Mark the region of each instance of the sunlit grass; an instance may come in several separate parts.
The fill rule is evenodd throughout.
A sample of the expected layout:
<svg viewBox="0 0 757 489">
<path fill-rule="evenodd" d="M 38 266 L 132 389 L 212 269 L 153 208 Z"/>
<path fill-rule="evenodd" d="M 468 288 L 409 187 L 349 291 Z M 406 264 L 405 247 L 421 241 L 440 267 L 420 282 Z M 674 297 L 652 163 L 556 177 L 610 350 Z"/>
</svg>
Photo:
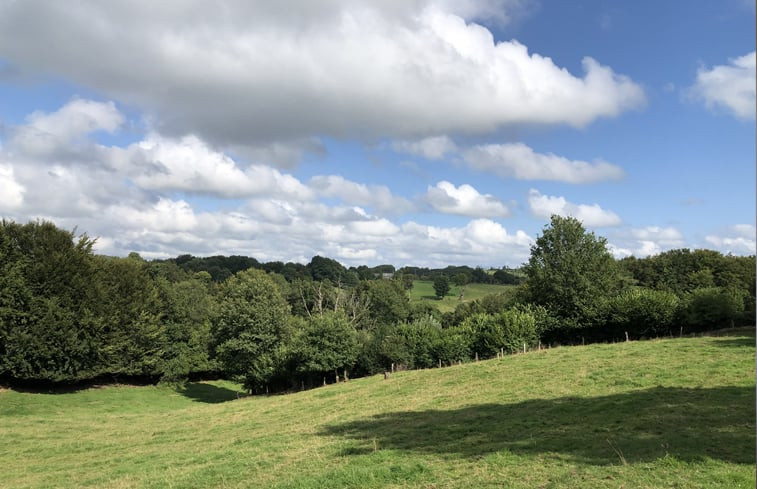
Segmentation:
<svg viewBox="0 0 757 489">
<path fill-rule="evenodd" d="M 454 311 L 459 304 L 479 299 L 486 295 L 501 292 L 512 286 L 493 284 L 468 284 L 462 287 L 450 283 L 450 291 L 443 299 L 436 299 L 432 281 L 415 280 L 410 291 L 410 299 L 411 303 L 425 302 L 433 305 L 442 312 L 449 312 Z"/>
<path fill-rule="evenodd" d="M 378 376 L 294 394 L 237 399 L 238 386 L 230 383 L 194 383 L 180 389 L 168 387 L 108 387 L 55 394 L 0 391 L 0 464 L 3 468 L 1 487 L 203 487 L 354 488 L 539 487 L 703 487 L 754 487 L 755 420 L 753 336 L 690 338 L 559 348 L 441 369 L 395 373 L 388 381 Z"/>
</svg>

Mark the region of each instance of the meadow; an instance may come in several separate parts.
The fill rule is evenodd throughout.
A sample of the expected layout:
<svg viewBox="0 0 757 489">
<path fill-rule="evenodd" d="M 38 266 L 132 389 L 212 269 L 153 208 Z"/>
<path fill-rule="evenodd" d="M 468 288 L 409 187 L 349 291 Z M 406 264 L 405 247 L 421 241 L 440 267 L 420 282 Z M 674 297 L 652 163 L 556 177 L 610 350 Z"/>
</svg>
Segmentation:
<svg viewBox="0 0 757 489">
<path fill-rule="evenodd" d="M 449 293 L 442 299 L 437 299 L 433 286 L 433 281 L 421 280 L 414 280 L 412 289 L 409 291 L 410 303 L 428 303 L 438 308 L 440 312 L 452 312 L 461 303 L 474 301 L 490 294 L 494 294 L 502 292 L 512 287 L 507 285 L 473 283 L 462 286 L 455 285 L 451 283 Z M 461 291 L 464 293 L 461 300 Z"/>
<path fill-rule="evenodd" d="M 25 392 L 7 389 L 0 391 L 0 466 L 4 467 L 0 487 L 110 487 L 437 488 L 470 487 L 559 488 L 754 487 L 755 421 L 754 336 L 749 330 L 737 336 L 687 338 L 556 348 L 446 368 L 394 373 L 388 380 L 375 376 L 291 394 L 240 398 L 239 385 L 223 381 L 187 384 L 183 386 L 111 386 L 53 393 Z"/>
</svg>

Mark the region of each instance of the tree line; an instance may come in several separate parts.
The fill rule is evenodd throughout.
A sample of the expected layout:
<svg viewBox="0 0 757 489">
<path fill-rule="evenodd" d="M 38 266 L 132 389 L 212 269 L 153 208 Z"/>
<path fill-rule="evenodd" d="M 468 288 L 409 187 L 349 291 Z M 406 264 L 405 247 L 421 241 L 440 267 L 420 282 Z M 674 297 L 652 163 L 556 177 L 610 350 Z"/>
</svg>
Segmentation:
<svg viewBox="0 0 757 489">
<path fill-rule="evenodd" d="M 390 368 L 430 368 L 552 343 L 569 344 L 623 339 L 626 334 L 639 339 L 754 323 L 755 311 L 755 258 L 725 255 L 709 250 L 674 250 L 646 258 L 613 259 L 604 239 L 586 231 L 578 220 L 553 216 L 532 248 L 530 259 L 521 270 L 501 270 L 518 277 L 517 284 L 475 301 L 462 303 L 453 312 L 442 314 L 429 302 L 411 304 L 407 291 L 415 278 L 444 277 L 454 281 L 457 275 L 481 269 L 454 267 L 434 270 L 391 266 L 346 268 L 333 259 L 315 256 L 307 265 L 280 262 L 262 263 L 247 257 L 193 257 L 186 254 L 170 260 L 145 261 L 135 252 L 124 258 L 100 256 L 93 252 L 94 240 L 43 221 L 26 223 L 0 222 L 0 376 L 8 381 L 67 383 L 97 379 L 123 381 L 136 379 L 175 381 L 210 375 L 239 379 L 251 391 L 260 393 L 311 387 L 343 378 L 374 374 Z"/>
</svg>

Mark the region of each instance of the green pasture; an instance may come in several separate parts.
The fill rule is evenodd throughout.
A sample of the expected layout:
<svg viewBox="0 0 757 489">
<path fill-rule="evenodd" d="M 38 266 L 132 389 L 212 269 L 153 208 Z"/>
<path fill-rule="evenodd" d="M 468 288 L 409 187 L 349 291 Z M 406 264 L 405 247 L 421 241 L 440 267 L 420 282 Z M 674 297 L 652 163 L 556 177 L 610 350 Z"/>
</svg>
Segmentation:
<svg viewBox="0 0 757 489">
<path fill-rule="evenodd" d="M 411 303 L 426 302 L 435 306 L 442 312 L 452 312 L 460 303 L 469 302 L 481 298 L 486 295 L 498 293 L 512 287 L 508 285 L 472 283 L 461 287 L 450 283 L 450 292 L 441 300 L 436 297 L 433 285 L 433 281 L 417 280 L 413 282 L 413 288 L 409 291 Z"/>
<path fill-rule="evenodd" d="M 557 348 L 439 369 L 399 372 L 387 378 L 376 376 L 285 395 L 239 398 L 238 385 L 226 382 L 189 383 L 185 386 L 111 386 L 52 393 L 26 392 L 8 389 L 0 390 L 0 486 L 11 488 L 138 487 L 171 488 L 576 488 L 753 488 L 755 484 L 755 342 L 752 330 L 729 336 L 688 338 Z"/>
</svg>

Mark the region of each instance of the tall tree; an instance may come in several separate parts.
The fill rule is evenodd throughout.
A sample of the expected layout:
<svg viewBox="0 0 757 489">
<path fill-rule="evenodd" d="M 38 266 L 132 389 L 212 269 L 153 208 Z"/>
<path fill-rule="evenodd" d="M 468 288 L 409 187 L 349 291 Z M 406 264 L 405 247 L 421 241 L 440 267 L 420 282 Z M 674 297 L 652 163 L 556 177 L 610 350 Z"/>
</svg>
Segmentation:
<svg viewBox="0 0 757 489">
<path fill-rule="evenodd" d="M 285 349 L 290 338 L 290 309 L 276 282 L 262 270 L 250 269 L 239 273 L 226 282 L 220 292 L 218 310 L 213 325 L 213 337 L 215 353 L 225 371 L 240 378 L 248 389 L 262 391 L 280 370 L 285 358 Z"/>
<path fill-rule="evenodd" d="M 89 378 L 100 373 L 99 359 L 101 348 L 100 328 L 94 310 L 97 306 L 92 249 L 94 241 L 85 235 L 76 239 L 74 233 L 58 229 L 50 222 L 39 221 L 21 225 L 3 220 L 0 224 L 0 338 L 0 373 L 21 379 L 32 379 L 56 381 Z"/>
<path fill-rule="evenodd" d="M 532 302 L 546 306 L 561 318 L 574 320 L 580 323 L 590 318 L 599 299 L 614 295 L 620 286 L 618 268 L 614 259 L 607 249 L 605 238 L 599 237 L 585 230 L 581 222 L 574 218 L 552 215 L 550 223 L 532 246 L 529 262 L 524 268 L 527 278 L 527 294 Z"/>
</svg>

